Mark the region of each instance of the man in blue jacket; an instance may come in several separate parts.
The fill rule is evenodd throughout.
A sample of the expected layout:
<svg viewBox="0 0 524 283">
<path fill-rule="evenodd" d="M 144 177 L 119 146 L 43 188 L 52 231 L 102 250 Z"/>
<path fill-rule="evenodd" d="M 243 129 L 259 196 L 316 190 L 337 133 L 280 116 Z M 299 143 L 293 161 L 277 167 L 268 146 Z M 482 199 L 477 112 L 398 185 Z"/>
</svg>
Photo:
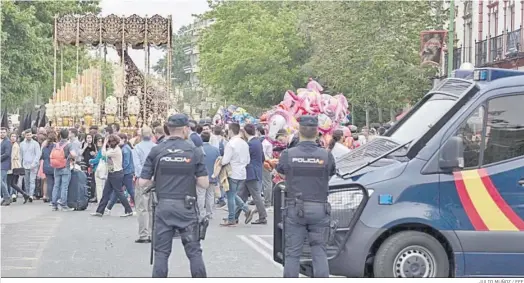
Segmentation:
<svg viewBox="0 0 524 283">
<path fill-rule="evenodd" d="M 254 200 L 259 216 L 259 218 L 251 224 L 267 224 L 267 212 L 264 203 L 264 201 L 261 196 L 261 189 L 260 183 L 262 179 L 262 175 L 263 163 L 265 159 L 262 146 L 260 139 L 256 138 L 256 127 L 252 124 L 247 124 L 244 128 L 248 142 L 250 157 L 250 163 L 246 167 L 246 180 L 245 185 L 247 190 Z"/>
<path fill-rule="evenodd" d="M 1 158 L 1 192 L 3 199 L 0 205 L 5 206 L 10 205 L 11 199 L 10 201 L 10 196 L 7 183 L 7 173 L 11 168 L 11 156 L 12 146 L 10 141 L 7 137 L 7 132 L 6 128 L 1 128 L 0 130 L 1 148 L 0 146 Z"/>
<path fill-rule="evenodd" d="M 212 218 L 213 211 L 212 210 L 215 198 L 215 189 L 216 191 L 218 181 L 217 178 L 212 178 L 214 171 L 214 166 L 217 159 L 220 155 L 220 153 L 218 149 L 210 144 L 209 142 L 211 135 L 209 131 L 203 131 L 201 136 L 203 143 L 203 148 L 205 155 L 204 161 L 209 178 L 209 188 L 202 189 L 197 186 L 197 199 L 199 211 L 201 217 L 205 217 Z"/>
</svg>

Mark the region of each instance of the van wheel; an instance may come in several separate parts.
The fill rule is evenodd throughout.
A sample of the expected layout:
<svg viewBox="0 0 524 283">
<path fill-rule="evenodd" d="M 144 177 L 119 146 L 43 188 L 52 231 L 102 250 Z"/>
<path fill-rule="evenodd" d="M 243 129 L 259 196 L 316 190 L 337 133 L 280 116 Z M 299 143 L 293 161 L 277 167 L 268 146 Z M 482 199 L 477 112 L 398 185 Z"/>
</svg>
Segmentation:
<svg viewBox="0 0 524 283">
<path fill-rule="evenodd" d="M 446 252 L 440 243 L 435 238 L 428 234 L 416 231 L 404 231 L 392 235 L 383 242 L 376 254 L 373 265 L 373 269 L 374 277 L 385 278 L 389 277 L 406 278 L 414 278 L 448 277 L 449 273 L 449 260 Z"/>
</svg>

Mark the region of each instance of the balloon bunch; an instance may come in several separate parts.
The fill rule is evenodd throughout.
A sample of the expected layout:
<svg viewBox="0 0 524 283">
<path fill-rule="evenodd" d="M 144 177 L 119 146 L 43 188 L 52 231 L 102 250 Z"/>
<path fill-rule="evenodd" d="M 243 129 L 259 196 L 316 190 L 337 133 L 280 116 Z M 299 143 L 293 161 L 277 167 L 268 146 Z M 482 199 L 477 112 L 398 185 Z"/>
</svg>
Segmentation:
<svg viewBox="0 0 524 283">
<path fill-rule="evenodd" d="M 282 101 L 262 116 L 261 120 L 268 123 L 268 128 L 270 133 L 275 133 L 280 129 L 294 129 L 295 127 L 293 120 L 285 117 L 285 121 L 281 118 L 275 116 L 289 116 L 278 113 L 284 111 L 292 117 L 297 118 L 303 115 L 310 115 L 317 116 L 319 121 L 318 130 L 324 136 L 331 135 L 334 130 L 347 121 L 348 109 L 348 103 L 346 98 L 342 93 L 334 96 L 326 94 L 322 94 L 323 88 L 318 82 L 310 79 L 307 88 L 298 89 L 296 93 L 290 90 L 285 93 Z"/>
<path fill-rule="evenodd" d="M 233 105 L 231 105 L 226 108 L 220 107 L 217 112 L 213 118 L 213 124 L 217 125 L 221 125 L 230 123 L 234 122 L 243 125 L 251 123 L 256 123 L 258 119 L 256 119 L 243 108 Z"/>
</svg>

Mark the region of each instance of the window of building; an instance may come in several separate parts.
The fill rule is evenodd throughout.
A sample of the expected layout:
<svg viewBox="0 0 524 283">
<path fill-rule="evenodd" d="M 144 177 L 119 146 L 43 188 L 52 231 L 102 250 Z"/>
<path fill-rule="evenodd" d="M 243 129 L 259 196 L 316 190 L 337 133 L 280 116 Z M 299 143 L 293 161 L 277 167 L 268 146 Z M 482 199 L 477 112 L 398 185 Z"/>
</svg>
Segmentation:
<svg viewBox="0 0 524 283">
<path fill-rule="evenodd" d="M 490 164 L 518 157 L 524 156 L 524 115 L 522 115 L 522 105 L 524 105 L 524 93 L 517 95 L 506 96 L 493 99 L 488 102 L 488 109 L 484 156 L 483 160 L 483 164 Z"/>
<path fill-rule="evenodd" d="M 472 13 L 472 1 L 464 1 L 464 14 L 463 18 L 464 22 L 464 48 L 463 52 L 464 56 L 463 61 L 473 63 L 472 52 L 474 42 L 473 41 L 473 36 Z"/>
<path fill-rule="evenodd" d="M 514 1 L 510 1 L 509 5 L 510 15 L 510 27 L 509 25 L 510 31 L 514 31 L 515 29 L 515 3 Z"/>
<path fill-rule="evenodd" d="M 498 29 L 498 19 L 499 21 L 498 14 L 498 9 L 496 8 L 494 8 L 494 14 L 493 12 L 494 18 L 494 36 L 497 36 L 499 32 Z"/>
</svg>

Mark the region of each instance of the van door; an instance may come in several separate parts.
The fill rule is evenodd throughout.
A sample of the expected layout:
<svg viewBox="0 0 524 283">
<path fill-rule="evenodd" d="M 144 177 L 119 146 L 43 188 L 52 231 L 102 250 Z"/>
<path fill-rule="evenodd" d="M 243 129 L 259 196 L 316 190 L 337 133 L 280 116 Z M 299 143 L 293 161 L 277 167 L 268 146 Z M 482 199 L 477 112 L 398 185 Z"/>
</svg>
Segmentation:
<svg viewBox="0 0 524 283">
<path fill-rule="evenodd" d="M 460 136 L 464 142 L 464 169 L 453 174 L 441 174 L 441 210 L 445 218 L 453 227 L 462 244 L 464 265 L 463 268 L 465 276 L 490 276 L 494 275 L 523 276 L 524 272 L 521 267 L 524 260 L 524 226 L 524 117 L 521 110 L 524 103 L 524 94 L 510 94 L 505 93 L 489 100 L 477 108 L 456 131 L 455 136 Z"/>
<path fill-rule="evenodd" d="M 343 185 L 331 186 L 328 195 L 328 201 L 331 205 L 331 228 L 336 232 L 330 236 L 327 247 L 328 260 L 332 260 L 336 258 L 346 243 L 362 212 L 369 198 L 368 191 L 362 186 L 355 183 L 350 185 Z M 282 215 L 284 205 L 283 204 L 286 195 L 284 182 L 280 182 L 274 188 L 273 195 L 275 208 L 274 212 L 273 249 L 273 255 L 274 261 L 284 265 L 285 257 L 285 227 Z M 306 237 L 302 252 L 300 273 L 309 277 L 313 277 L 311 250 Z M 343 271 L 339 271 L 329 268 L 333 274 L 343 274 Z"/>
</svg>

